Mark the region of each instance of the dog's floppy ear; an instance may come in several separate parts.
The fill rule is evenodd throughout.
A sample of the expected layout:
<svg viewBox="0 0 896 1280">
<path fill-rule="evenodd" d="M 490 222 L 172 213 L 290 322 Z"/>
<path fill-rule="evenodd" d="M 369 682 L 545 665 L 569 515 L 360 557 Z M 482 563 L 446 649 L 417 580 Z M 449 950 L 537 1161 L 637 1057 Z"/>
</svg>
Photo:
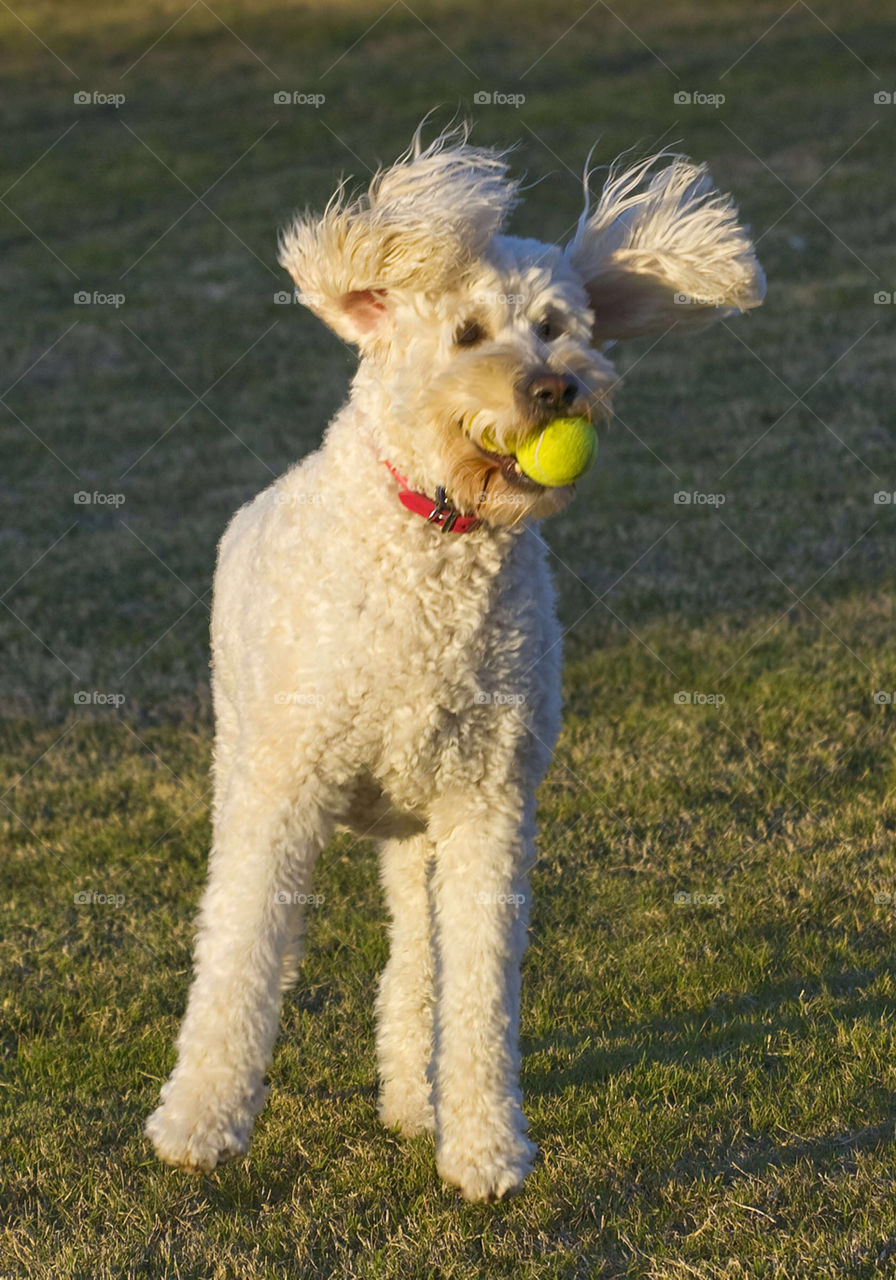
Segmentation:
<svg viewBox="0 0 896 1280">
<path fill-rule="evenodd" d="M 765 278 L 732 201 L 716 190 L 704 165 L 695 165 L 682 156 L 671 157 L 672 163 L 651 176 L 649 171 L 661 156 L 652 157 L 624 171 L 612 170 L 595 209 L 586 208 L 565 254 L 584 280 L 594 318 L 593 345 L 665 330 L 676 323 L 696 328 L 735 312 L 741 312 L 761 304 L 765 291 Z"/>
<path fill-rule="evenodd" d="M 442 291 L 454 284 L 481 254 L 486 244 L 500 229 L 516 201 L 516 184 L 508 178 L 504 153 L 467 145 L 468 129 L 463 127 L 445 132 L 423 149 L 418 127 L 411 148 L 391 167 L 377 172 L 366 191 L 353 199 L 341 184 L 322 216 L 300 215 L 281 235 L 279 260 L 297 284 L 299 298 L 340 336 L 363 347 L 374 341 L 389 322 L 389 297 L 395 290 Z"/>
</svg>

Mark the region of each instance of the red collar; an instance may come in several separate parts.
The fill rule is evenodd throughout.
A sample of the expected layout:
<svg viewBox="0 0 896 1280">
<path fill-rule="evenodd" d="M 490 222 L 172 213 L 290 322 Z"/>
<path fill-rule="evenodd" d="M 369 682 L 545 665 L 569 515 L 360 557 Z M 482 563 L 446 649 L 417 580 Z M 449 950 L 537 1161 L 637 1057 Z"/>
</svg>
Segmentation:
<svg viewBox="0 0 896 1280">
<path fill-rule="evenodd" d="M 448 504 L 445 491 L 441 486 L 437 487 L 435 500 L 423 493 L 411 490 L 407 480 L 392 464 L 384 460 L 384 464 L 400 485 L 399 500 L 406 509 L 425 518 L 428 522 L 436 526 L 444 533 L 450 532 L 461 534 L 476 528 L 482 523 L 481 518 L 461 515 Z"/>
</svg>

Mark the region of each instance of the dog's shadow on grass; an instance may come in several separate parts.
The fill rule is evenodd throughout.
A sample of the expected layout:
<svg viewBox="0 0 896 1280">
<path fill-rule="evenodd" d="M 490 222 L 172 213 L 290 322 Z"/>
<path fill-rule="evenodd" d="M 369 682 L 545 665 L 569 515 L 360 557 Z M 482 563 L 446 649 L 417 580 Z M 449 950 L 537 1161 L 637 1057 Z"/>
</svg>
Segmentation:
<svg viewBox="0 0 896 1280">
<path fill-rule="evenodd" d="M 744 1046 L 787 1032 L 795 1036 L 806 1033 L 815 1023 L 810 1012 L 775 1012 L 799 999 L 802 993 L 829 992 L 839 997 L 834 1024 L 872 1017 L 896 1018 L 896 999 L 863 993 L 871 981 L 885 972 L 896 978 L 896 966 L 878 966 L 873 973 L 866 970 L 837 970 L 801 979 L 797 977 L 761 985 L 754 993 L 724 993 L 709 1005 L 668 1017 L 604 1028 L 583 1027 L 574 1033 L 554 1034 L 524 1041 L 524 1057 L 529 1063 L 525 1076 L 527 1094 L 546 1097 L 563 1093 L 570 1086 L 603 1082 L 636 1063 L 683 1065 L 727 1057 Z M 531 1061 L 540 1054 L 569 1056 L 580 1045 L 589 1044 L 567 1067 L 539 1067 Z M 783 1067 L 785 1054 L 763 1054 L 770 1070 Z"/>
<path fill-rule="evenodd" d="M 761 1070 L 778 1097 L 791 1086 L 802 1103 L 806 1095 L 806 1075 L 787 1083 L 793 1061 L 804 1064 L 798 1046 L 817 1029 L 820 1015 L 830 1024 L 832 1041 L 838 1029 L 862 1020 L 891 1024 L 896 1018 L 896 1000 L 876 994 L 863 994 L 873 979 L 880 976 L 880 970 L 831 970 L 812 978 L 770 982 L 751 993 L 727 993 L 708 1006 L 649 1021 L 614 1025 L 610 1030 L 584 1027 L 574 1034 L 556 1034 L 524 1041 L 523 1095 L 549 1104 L 571 1091 L 593 1088 L 597 1094 L 608 1082 L 621 1080 L 631 1069 L 654 1065 L 695 1070 L 694 1093 L 704 1106 L 713 1083 L 695 1073 L 701 1065 L 735 1058 L 746 1072 Z M 718 1176 L 747 1177 L 806 1161 L 822 1166 L 848 1167 L 850 1157 L 893 1141 L 896 1118 L 896 1097 L 882 1083 L 870 1100 L 875 1114 L 866 1125 L 815 1136 L 792 1135 L 784 1144 L 745 1122 L 737 1125 L 738 1138 L 730 1141 L 719 1139 L 680 1156 L 666 1171 L 654 1169 L 653 1182 Z M 794 1007 L 805 990 L 836 994 L 836 1009 L 817 1016 L 808 1008 Z M 643 1088 L 634 1078 L 631 1085 L 631 1098 L 642 1096 Z M 677 1096 L 688 1085 L 679 1078 L 673 1084 Z M 896 974 L 896 967 L 882 966 L 888 974 Z"/>
<path fill-rule="evenodd" d="M 712 1061 L 736 1060 L 746 1075 L 751 1069 L 765 1072 L 770 1092 L 786 1093 L 790 1064 L 799 1058 L 799 1044 L 816 1030 L 820 1016 L 831 1022 L 831 1033 L 856 1021 L 896 1021 L 896 999 L 864 992 L 881 971 L 832 969 L 818 975 L 766 983 L 752 992 L 726 993 L 707 1006 L 647 1021 L 614 1024 L 610 1029 L 584 1025 L 576 1031 L 523 1040 L 523 1091 L 532 1115 L 541 1104 L 547 1112 L 569 1092 L 588 1090 L 598 1098 L 602 1089 L 632 1074 L 630 1089 L 623 1096 L 642 1098 L 643 1087 L 633 1070 L 653 1065 L 694 1071 L 694 1096 L 703 1107 L 713 1086 L 698 1069 Z M 638 1150 L 630 1156 L 642 1194 L 653 1195 L 661 1186 L 719 1179 L 733 1182 L 806 1163 L 816 1170 L 851 1171 L 860 1155 L 893 1141 L 896 1102 L 881 1082 L 879 1095 L 869 1101 L 869 1124 L 818 1134 L 789 1134 L 783 1142 L 778 1134 L 744 1122 L 734 1124 L 736 1137 L 704 1140 L 664 1162 L 662 1138 L 658 1138 L 650 1168 L 639 1164 Z M 410 1157 L 415 1179 L 427 1180 L 432 1159 L 431 1138 L 408 1140 L 382 1130 L 376 1115 L 377 1085 L 361 1083 L 341 1088 L 303 1082 L 301 1091 L 314 1107 L 351 1108 L 355 1116 L 346 1124 L 351 1141 L 369 1142 L 394 1173 L 398 1189 Z M 265 1153 L 265 1183 L 258 1183 L 240 1160 L 202 1179 L 203 1194 L 224 1209 L 237 1202 L 247 1211 L 292 1197 L 297 1177 L 306 1177 L 316 1162 L 288 1139 Z M 832 993 L 838 998 L 835 1010 L 819 1016 L 798 1003 L 804 991 Z M 291 1091 L 290 1065 L 281 1059 L 275 1067 L 280 1091 Z M 550 1146 L 553 1125 L 547 1118 L 533 1126 L 541 1146 Z M 673 1084 L 680 1103 L 688 1082 L 679 1076 Z M 301 1004 L 317 1011 L 322 1001 L 313 995 Z M 718 1106 L 733 1098 L 733 1112 L 739 1110 L 737 1096 L 728 1090 Z M 804 1078 L 791 1084 L 805 1100 Z M 604 1184 L 594 1186 L 594 1195 L 607 1196 Z M 896 965 L 883 968 L 896 977 Z M 679 1106 L 683 1124 L 689 1114 Z M 744 1084 L 745 1103 L 751 1085 Z"/>
</svg>

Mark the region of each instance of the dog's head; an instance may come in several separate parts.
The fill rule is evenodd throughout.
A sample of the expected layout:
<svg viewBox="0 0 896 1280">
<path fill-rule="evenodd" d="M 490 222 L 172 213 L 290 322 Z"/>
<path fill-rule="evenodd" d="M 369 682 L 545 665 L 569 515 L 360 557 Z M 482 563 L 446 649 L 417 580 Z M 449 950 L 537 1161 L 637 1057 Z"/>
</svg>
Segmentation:
<svg viewBox="0 0 896 1280">
<path fill-rule="evenodd" d="M 363 358 L 355 384 L 382 455 L 428 493 L 441 484 L 454 508 L 501 525 L 550 514 L 568 503 L 574 487 L 545 488 L 522 474 L 514 458 L 518 443 L 555 417 L 606 416 L 615 372 L 604 351 L 615 341 L 680 327 L 695 328 L 759 304 L 764 294 L 764 277 L 732 203 L 715 190 L 704 167 L 675 156 L 653 157 L 625 170 L 613 168 L 596 205 L 585 208 L 571 241 L 564 248 L 500 233 L 519 195 L 503 154 L 469 145 L 465 129 L 444 134 L 424 149 L 418 133 L 410 150 L 391 167 L 377 173 L 366 192 L 352 199 L 341 186 L 322 216 L 300 216 L 282 236 L 280 260 L 297 284 L 300 299 L 339 335 L 359 348 Z"/>
</svg>

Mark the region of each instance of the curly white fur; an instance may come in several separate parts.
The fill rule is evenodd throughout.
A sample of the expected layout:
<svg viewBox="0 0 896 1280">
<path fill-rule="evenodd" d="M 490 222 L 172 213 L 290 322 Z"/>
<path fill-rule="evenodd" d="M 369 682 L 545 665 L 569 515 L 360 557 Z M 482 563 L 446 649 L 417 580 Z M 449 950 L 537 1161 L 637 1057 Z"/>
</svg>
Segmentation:
<svg viewBox="0 0 896 1280">
<path fill-rule="evenodd" d="M 573 487 L 545 490 L 513 473 L 513 444 L 552 415 L 606 413 L 614 375 L 598 345 L 681 313 L 720 314 L 758 301 L 761 275 L 730 205 L 710 190 L 705 173 L 678 159 L 643 188 L 645 165 L 615 177 L 566 250 L 499 234 L 517 195 L 502 158 L 455 134 L 413 148 L 354 201 L 341 189 L 321 218 L 301 217 L 284 236 L 281 255 L 308 305 L 363 352 L 350 397 L 328 428 L 321 447 L 237 513 L 220 543 L 212 620 L 213 688 L 216 719 L 214 828 L 209 877 L 199 916 L 194 978 L 172 1073 L 146 1129 L 160 1157 L 173 1164 L 202 1171 L 246 1150 L 277 1031 L 282 987 L 295 976 L 315 858 L 339 824 L 379 839 L 392 945 L 377 1001 L 381 1117 L 404 1132 L 435 1131 L 438 1169 L 470 1199 L 495 1199 L 519 1187 L 533 1162 L 519 1090 L 519 976 L 529 909 L 528 873 L 535 856 L 535 795 L 560 724 L 560 640 L 539 520 L 572 500 Z M 429 496 L 442 485 L 453 507 L 482 521 L 471 533 L 445 533 L 402 506 L 386 460 Z M 673 293 L 704 289 L 702 305 L 676 308 Z"/>
<path fill-rule="evenodd" d="M 566 254 L 588 283 L 597 340 L 634 337 L 677 324 L 694 327 L 759 305 L 765 294 L 765 279 L 732 201 L 715 190 L 705 165 L 695 165 L 683 157 L 652 156 L 622 172 L 613 168 L 594 211 L 587 204 Z M 653 166 L 662 158 L 671 158 L 669 166 L 651 175 Z"/>
<path fill-rule="evenodd" d="M 297 217 L 280 237 L 280 261 L 297 283 L 300 299 L 343 336 L 357 341 L 357 329 L 345 319 L 345 299 L 362 291 L 374 292 L 403 288 L 443 292 L 478 259 L 493 236 L 499 231 L 517 200 L 517 183 L 508 178 L 506 156 L 501 152 L 469 146 L 466 128 L 441 135 L 423 149 L 419 129 L 409 150 L 390 168 L 378 170 L 365 192 L 352 199 L 344 183 L 337 189 L 322 217 L 312 214 Z"/>
</svg>

